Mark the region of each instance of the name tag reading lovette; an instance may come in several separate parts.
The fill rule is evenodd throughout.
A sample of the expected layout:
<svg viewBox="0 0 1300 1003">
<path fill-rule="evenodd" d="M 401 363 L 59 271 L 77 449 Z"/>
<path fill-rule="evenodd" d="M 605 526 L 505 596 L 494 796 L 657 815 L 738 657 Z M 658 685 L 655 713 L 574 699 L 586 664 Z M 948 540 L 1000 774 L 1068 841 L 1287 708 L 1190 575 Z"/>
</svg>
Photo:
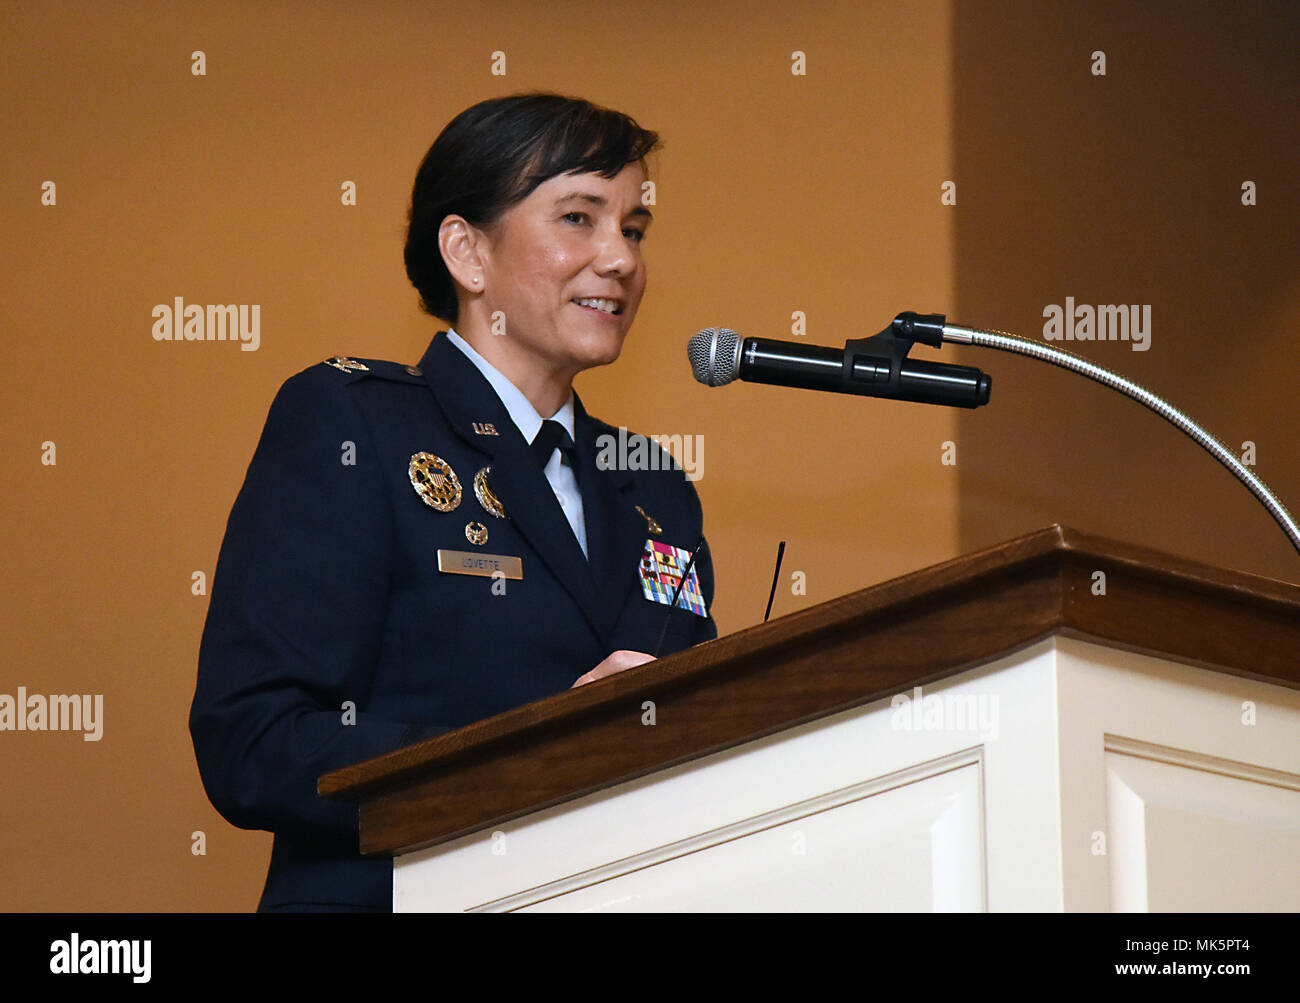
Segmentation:
<svg viewBox="0 0 1300 1003">
<path fill-rule="evenodd" d="M 438 549 L 437 554 L 439 572 L 491 577 L 499 572 L 508 580 L 522 580 L 522 560 L 515 556 Z"/>
<path fill-rule="evenodd" d="M 647 538 L 639 568 L 641 584 L 646 598 L 665 605 L 671 604 L 673 596 L 682 580 L 682 573 L 693 557 L 690 551 Z M 676 607 L 688 609 L 702 617 L 707 617 L 707 611 L 698 578 L 696 569 L 693 565 L 678 598 Z"/>
</svg>

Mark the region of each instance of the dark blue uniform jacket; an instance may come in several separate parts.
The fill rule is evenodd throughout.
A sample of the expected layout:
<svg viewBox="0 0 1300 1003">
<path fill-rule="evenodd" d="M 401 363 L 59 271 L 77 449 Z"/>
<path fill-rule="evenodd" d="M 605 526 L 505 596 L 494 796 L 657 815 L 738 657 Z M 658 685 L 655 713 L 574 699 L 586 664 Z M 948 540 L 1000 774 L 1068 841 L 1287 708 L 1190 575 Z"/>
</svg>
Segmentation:
<svg viewBox="0 0 1300 1003">
<path fill-rule="evenodd" d="M 693 551 L 702 532 L 702 510 L 693 484 L 667 461 L 650 470 L 597 468 L 598 437 L 620 431 L 591 417 L 575 400 L 576 473 L 583 499 L 590 560 L 584 555 L 547 480 L 494 390 L 469 359 L 439 331 L 417 368 L 364 359 L 365 372 L 318 364 L 288 379 L 277 394 L 228 523 L 216 570 L 201 646 L 190 727 L 202 781 L 215 808 L 234 825 L 276 834 L 260 911 L 311 907 L 391 909 L 392 859 L 360 856 L 356 807 L 318 797 L 316 779 L 324 773 L 565 690 L 617 648 L 653 652 L 666 616 L 670 620 L 661 656 L 716 637 L 713 619 L 645 598 L 637 571 L 647 538 Z M 460 504 L 448 513 L 427 506 L 410 483 L 411 457 L 423 451 L 448 462 L 463 489 Z M 520 557 L 524 577 L 493 589 L 494 579 L 438 571 L 438 549 Z M 475 496 L 473 478 L 482 468 L 507 517 L 492 516 Z M 706 546 L 696 562 L 701 590 L 711 608 L 714 572 Z M 471 521 L 488 529 L 488 541 L 476 547 L 465 535 Z"/>
</svg>

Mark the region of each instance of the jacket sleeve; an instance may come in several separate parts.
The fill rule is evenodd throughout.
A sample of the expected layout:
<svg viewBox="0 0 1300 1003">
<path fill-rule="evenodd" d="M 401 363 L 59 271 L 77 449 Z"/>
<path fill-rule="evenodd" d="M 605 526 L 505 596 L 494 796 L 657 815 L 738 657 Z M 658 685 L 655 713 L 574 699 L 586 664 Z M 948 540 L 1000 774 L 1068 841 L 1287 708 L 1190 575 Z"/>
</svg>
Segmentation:
<svg viewBox="0 0 1300 1003">
<path fill-rule="evenodd" d="M 355 805 L 322 799 L 315 790 L 318 775 L 397 748 L 416 730 L 402 722 L 377 718 L 366 710 L 383 637 L 389 591 L 392 525 L 391 510 L 371 436 L 342 375 L 319 365 L 286 381 L 277 395 L 229 519 L 217 566 L 199 655 L 197 684 L 189 721 L 199 771 L 212 804 L 231 824 L 321 841 L 340 841 L 357 850 L 358 825 Z M 354 718 L 345 718 L 345 701 L 355 707 Z"/>
</svg>

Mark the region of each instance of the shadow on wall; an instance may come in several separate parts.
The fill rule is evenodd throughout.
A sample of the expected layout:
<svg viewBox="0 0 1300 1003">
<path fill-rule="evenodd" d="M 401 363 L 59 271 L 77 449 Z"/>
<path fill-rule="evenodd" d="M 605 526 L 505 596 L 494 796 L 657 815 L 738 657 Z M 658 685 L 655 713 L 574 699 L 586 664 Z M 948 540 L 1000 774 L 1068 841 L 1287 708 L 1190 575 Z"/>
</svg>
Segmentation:
<svg viewBox="0 0 1300 1003">
<path fill-rule="evenodd" d="M 1293 120 L 1300 79 L 1294 55 L 1300 32 L 1300 5 L 1254 2 L 1232 7 L 1104 3 L 1073 3 L 1034 19 L 1018 4 L 954 4 L 956 217 L 957 322 L 1044 339 L 1045 309 L 1125 304 L 1151 308 L 1147 350 L 1132 340 L 1059 341 L 1055 344 L 1138 381 L 1185 411 L 1239 454 L 1254 442 L 1257 472 L 1295 513 L 1300 504 L 1300 426 L 1292 387 L 1300 360 L 1295 338 L 1300 311 L 1293 167 L 1300 157 Z M 1174 427 L 1109 389 L 1040 362 L 968 347 L 955 356 L 994 375 L 991 406 L 958 416 L 961 548 L 967 551 L 1055 522 L 1231 567 L 1297 582 L 1300 564 L 1280 528 L 1229 473 Z M 1243 205 L 1243 183 L 1254 181 L 1256 205 Z"/>
</svg>

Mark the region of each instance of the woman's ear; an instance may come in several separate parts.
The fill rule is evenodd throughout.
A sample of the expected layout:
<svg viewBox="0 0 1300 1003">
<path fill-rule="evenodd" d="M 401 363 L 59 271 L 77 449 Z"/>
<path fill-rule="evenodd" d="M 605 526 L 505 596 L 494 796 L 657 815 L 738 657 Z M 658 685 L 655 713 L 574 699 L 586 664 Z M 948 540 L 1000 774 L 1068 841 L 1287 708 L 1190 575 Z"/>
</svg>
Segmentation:
<svg viewBox="0 0 1300 1003">
<path fill-rule="evenodd" d="M 470 224 L 462 217 L 454 214 L 444 218 L 439 228 L 438 239 L 440 253 L 446 266 L 454 281 L 461 287 L 470 292 L 481 292 L 484 287 L 484 268 L 487 246 L 484 233 Z"/>
</svg>

